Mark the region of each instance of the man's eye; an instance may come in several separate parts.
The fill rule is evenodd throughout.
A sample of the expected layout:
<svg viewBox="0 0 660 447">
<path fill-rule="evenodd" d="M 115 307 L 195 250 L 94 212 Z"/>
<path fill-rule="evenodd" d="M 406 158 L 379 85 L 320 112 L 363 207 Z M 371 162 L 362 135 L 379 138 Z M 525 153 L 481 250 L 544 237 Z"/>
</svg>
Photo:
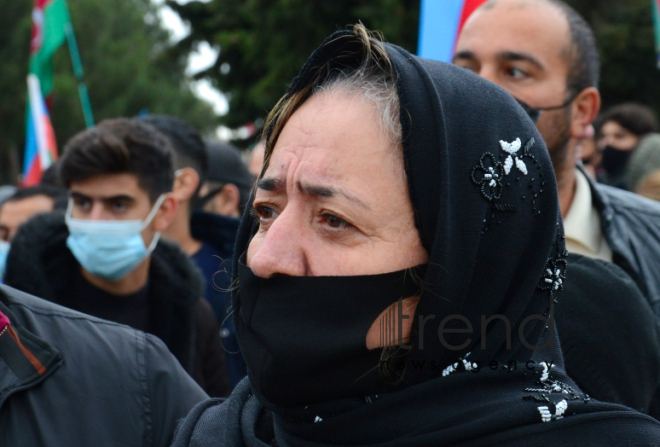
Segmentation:
<svg viewBox="0 0 660 447">
<path fill-rule="evenodd" d="M 78 199 L 74 199 L 74 204 L 78 209 L 83 210 L 89 210 L 91 207 L 91 202 L 90 200 L 77 198 Z"/>
<path fill-rule="evenodd" d="M 120 212 L 122 212 L 126 210 L 127 208 L 127 206 L 125 202 L 122 201 L 112 202 L 113 211 Z"/>
<path fill-rule="evenodd" d="M 511 68 L 507 70 L 507 72 L 508 76 L 514 79 L 523 79 L 527 77 L 528 77 L 527 73 L 524 71 L 518 68 Z"/>
<path fill-rule="evenodd" d="M 457 62 L 453 63 L 457 66 L 465 69 L 475 73 L 478 73 L 478 71 L 474 65 L 475 64 L 471 64 L 464 62 L 457 61 Z"/>
</svg>

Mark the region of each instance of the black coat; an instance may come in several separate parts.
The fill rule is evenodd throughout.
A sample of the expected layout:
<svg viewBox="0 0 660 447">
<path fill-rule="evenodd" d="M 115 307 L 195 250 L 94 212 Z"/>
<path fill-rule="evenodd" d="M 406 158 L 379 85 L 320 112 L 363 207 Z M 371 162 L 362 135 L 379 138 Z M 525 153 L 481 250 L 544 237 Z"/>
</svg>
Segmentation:
<svg viewBox="0 0 660 447">
<path fill-rule="evenodd" d="M 199 273 L 184 253 L 174 244 L 161 239 L 152 254 L 149 272 L 149 310 L 152 334 L 160 338 L 188 372 L 211 397 L 227 396 L 230 391 L 226 370 L 224 352 L 219 336 L 218 326 L 210 306 L 202 297 L 202 282 Z M 6 284 L 49 301 L 68 307 L 70 291 L 74 276 L 81 267 L 66 245 L 68 230 L 62 213 L 55 212 L 36 216 L 21 227 L 12 241 L 4 280 Z"/>
<path fill-rule="evenodd" d="M 623 190 L 594 182 L 590 177 L 586 176 L 590 183 L 593 203 L 600 215 L 603 233 L 613 253 L 613 262 L 624 270 L 633 279 L 648 301 L 655 314 L 660 316 L 660 203 L 645 198 Z"/>
<path fill-rule="evenodd" d="M 207 397 L 200 387 L 188 376 L 161 341 L 154 337 L 121 325 L 82 314 L 26 294 L 6 286 L 0 286 L 0 312 L 9 317 L 13 333 L 6 331 L 0 335 L 0 446 L 81 446 L 150 446 L 164 447 L 168 445 L 178 419 L 183 418 L 193 406 Z M 24 349 L 19 349 L 18 340 Z"/>
<path fill-rule="evenodd" d="M 568 275 L 564 292 L 555 308 L 556 323 L 565 361 L 566 371 L 582 390 L 598 400 L 622 404 L 660 419 L 659 397 L 660 381 L 660 323 L 636 285 L 628 275 L 612 263 L 572 254 L 568 258 Z"/>
</svg>

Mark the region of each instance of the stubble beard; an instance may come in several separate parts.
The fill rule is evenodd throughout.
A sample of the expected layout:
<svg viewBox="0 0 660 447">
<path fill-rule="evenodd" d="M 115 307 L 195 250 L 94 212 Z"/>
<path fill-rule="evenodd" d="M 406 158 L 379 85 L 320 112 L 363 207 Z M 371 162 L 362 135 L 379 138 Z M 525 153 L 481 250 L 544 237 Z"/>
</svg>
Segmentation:
<svg viewBox="0 0 660 447">
<path fill-rule="evenodd" d="M 565 109 L 552 112 L 552 116 L 546 116 L 546 122 L 540 123 L 539 130 L 544 139 L 555 171 L 555 175 L 558 176 L 567 168 L 566 164 L 569 163 L 574 166 L 574 160 L 569 160 L 570 148 L 569 144 L 571 139 L 570 130 L 571 117 L 570 112 L 570 106 Z"/>
</svg>

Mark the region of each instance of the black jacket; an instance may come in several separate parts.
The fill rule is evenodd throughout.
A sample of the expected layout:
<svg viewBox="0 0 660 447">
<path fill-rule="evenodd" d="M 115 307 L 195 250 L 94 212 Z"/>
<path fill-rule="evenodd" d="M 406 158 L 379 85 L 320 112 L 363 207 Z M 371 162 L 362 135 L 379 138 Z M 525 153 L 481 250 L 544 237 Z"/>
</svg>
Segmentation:
<svg viewBox="0 0 660 447">
<path fill-rule="evenodd" d="M 656 202 L 626 191 L 594 182 L 591 178 L 587 176 L 590 183 L 593 202 L 601 217 L 601 224 L 604 235 L 613 253 L 613 262 L 631 276 L 647 299 L 655 314 L 660 316 L 660 203 Z"/>
<path fill-rule="evenodd" d="M 6 286 L 0 286 L 0 312 L 9 317 L 11 330 L 0 335 L 0 446 L 86 446 L 167 446 L 172 436 L 177 420 L 185 416 L 190 409 L 207 396 L 184 371 L 160 340 L 131 328 L 76 312 L 26 294 Z"/>
<path fill-rule="evenodd" d="M 186 256 L 176 245 L 161 239 L 152 253 L 149 274 L 149 310 L 152 333 L 161 339 L 185 369 L 211 397 L 227 396 L 230 391 L 226 370 L 224 353 L 219 336 L 218 326 L 210 306 L 202 297 L 202 282 L 199 273 Z M 81 267 L 65 244 L 69 233 L 62 213 L 55 212 L 36 216 L 23 224 L 12 241 L 4 280 L 6 284 L 23 291 L 69 308 L 71 286 L 74 276 Z"/>
<path fill-rule="evenodd" d="M 201 211 L 194 211 L 191 218 L 191 233 L 194 238 L 212 246 L 217 252 L 221 259 L 215 260 L 217 267 L 205 275 L 207 283 L 205 294 L 214 310 L 218 323 L 221 327 L 221 338 L 226 351 L 226 357 L 229 380 L 232 388 L 247 375 L 246 366 L 239 347 L 231 314 L 231 276 L 233 261 L 234 244 L 240 220 L 235 218 Z M 203 271 L 203 266 L 197 265 Z"/>
<path fill-rule="evenodd" d="M 566 371 L 582 390 L 600 401 L 622 404 L 660 420 L 660 322 L 653 314 L 646 300 L 630 277 L 617 266 L 611 263 L 578 255 L 572 254 L 568 257 L 568 273 L 563 293 L 555 307 L 556 324 L 565 360 Z"/>
</svg>

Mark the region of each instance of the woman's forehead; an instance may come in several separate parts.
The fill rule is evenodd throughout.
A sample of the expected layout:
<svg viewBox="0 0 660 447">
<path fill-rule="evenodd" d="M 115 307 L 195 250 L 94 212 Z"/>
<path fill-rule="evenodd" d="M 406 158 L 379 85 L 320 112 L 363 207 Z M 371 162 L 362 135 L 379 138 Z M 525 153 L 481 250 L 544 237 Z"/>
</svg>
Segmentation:
<svg viewBox="0 0 660 447">
<path fill-rule="evenodd" d="M 400 156 L 380 127 L 375 109 L 356 96 L 319 93 L 307 100 L 291 117 L 284 127 L 272 152 L 266 173 L 267 177 L 285 177 L 291 166 L 319 180 L 344 180 L 352 178 L 390 177 L 392 173 L 391 165 L 398 166 L 394 162 L 401 163 Z"/>
</svg>

